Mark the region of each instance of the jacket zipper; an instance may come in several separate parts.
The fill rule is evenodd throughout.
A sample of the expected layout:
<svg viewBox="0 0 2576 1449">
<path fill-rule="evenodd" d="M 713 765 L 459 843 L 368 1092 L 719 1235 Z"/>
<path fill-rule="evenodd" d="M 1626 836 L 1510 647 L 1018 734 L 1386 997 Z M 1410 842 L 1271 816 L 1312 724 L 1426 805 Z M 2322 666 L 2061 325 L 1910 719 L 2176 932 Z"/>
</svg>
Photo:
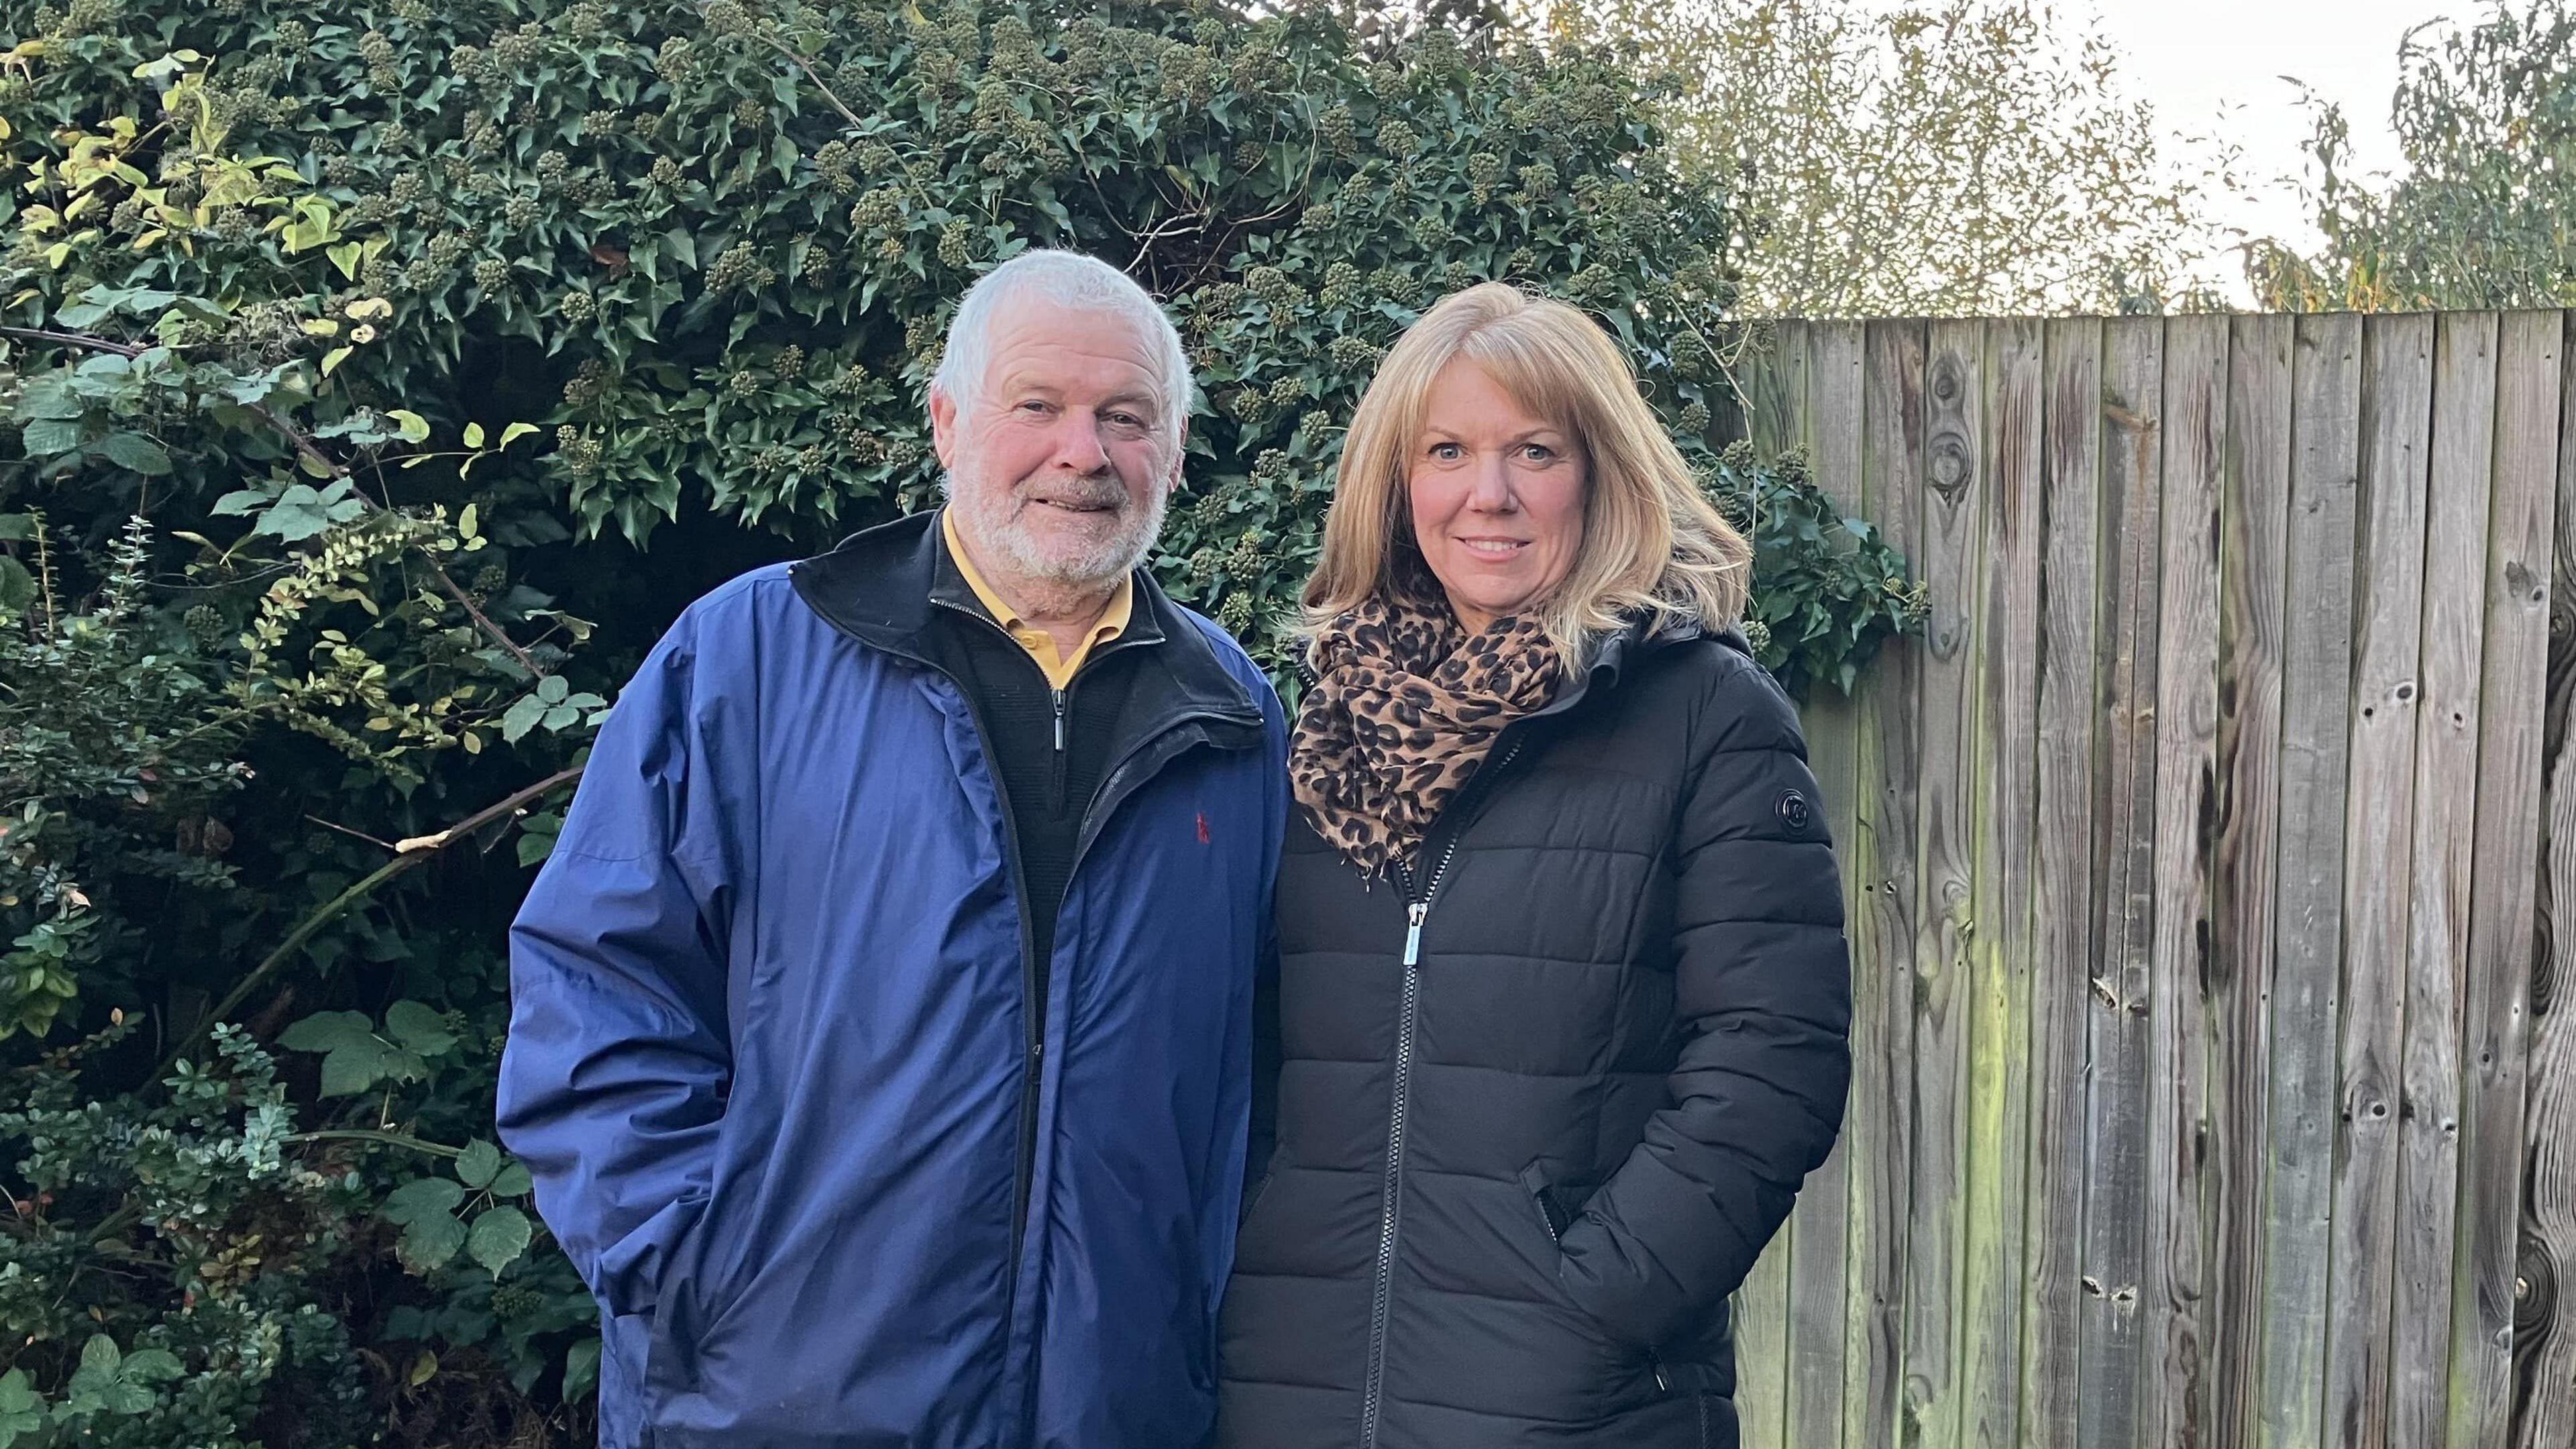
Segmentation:
<svg viewBox="0 0 2576 1449">
<path fill-rule="evenodd" d="M 1370 1338 L 1363 1400 L 1362 1447 L 1372 1449 L 1376 1446 L 1383 1399 L 1386 1330 L 1390 1304 L 1392 1270 L 1399 1234 L 1403 1149 L 1408 1120 L 1410 1076 L 1417 1031 L 1421 937 L 1431 906 L 1463 840 L 1467 809 L 1509 765 L 1522 746 L 1516 737 L 1505 752 L 1480 771 L 1465 791 L 1444 809 L 1438 825 L 1449 826 L 1438 861 L 1418 896 L 1412 892 L 1412 875 L 1399 862 L 1396 867 L 1407 894 L 1407 930 L 1401 961 L 1403 971 L 1388 1142 L 1381 1202 L 1381 1223 L 1374 1270 Z"/>
<path fill-rule="evenodd" d="M 1051 777 L 1051 794 L 1055 808 L 1060 812 L 1065 802 L 1068 766 L 1067 751 L 1067 688 L 1053 688 L 1051 692 L 1053 715 L 1053 751 Z"/>
</svg>

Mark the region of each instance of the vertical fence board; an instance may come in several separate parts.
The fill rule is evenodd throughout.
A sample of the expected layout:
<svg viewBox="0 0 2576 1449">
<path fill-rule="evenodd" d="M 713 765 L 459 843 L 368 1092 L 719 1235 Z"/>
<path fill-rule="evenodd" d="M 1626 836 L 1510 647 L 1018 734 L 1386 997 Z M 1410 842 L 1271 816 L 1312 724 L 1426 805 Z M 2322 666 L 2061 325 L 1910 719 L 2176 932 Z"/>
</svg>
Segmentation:
<svg viewBox="0 0 2576 1449">
<path fill-rule="evenodd" d="M 1826 1162 L 1807 1179 L 1797 1211 L 1790 1284 L 1784 1440 L 1800 1449 L 1836 1449 L 1843 1441 L 1848 1259 L 1850 1247 L 1852 1134 L 1846 1133 Z M 1863 436 L 1863 333 L 1858 323 L 1812 323 L 1808 329 L 1804 441 L 1817 482 L 1847 517 L 1866 517 L 1860 449 Z M 1828 826 L 1843 860 L 1847 920 L 1856 920 L 1864 898 L 1853 870 L 1859 755 L 1860 706 L 1829 682 L 1818 682 L 1805 713 L 1809 753 L 1822 790 Z"/>
<path fill-rule="evenodd" d="M 1735 1296 L 1736 1400 L 1743 1449 L 1786 1449 L 1785 1417 L 1789 1359 L 1787 1337 L 1791 1267 L 1799 1223 L 1794 1215 L 1765 1249 Z M 1809 324 L 1798 319 L 1768 322 L 1750 343 L 1739 364 L 1746 380 L 1744 414 L 1746 430 L 1758 453 L 1771 456 L 1808 447 L 1815 421 L 1807 404 Z"/>
<path fill-rule="evenodd" d="M 2089 1079 L 2086 1108 L 2081 1276 L 2079 1444 L 2122 1449 L 2137 1443 L 2142 1392 L 2139 1305 L 2145 1213 L 2146 1031 L 2155 900 L 2153 862 L 2157 783 L 2154 720 L 2158 639 L 2163 325 L 2160 319 L 2124 317 L 2106 327 L 2102 396 L 2101 546 L 2103 631 L 2107 645 L 2099 675 L 2103 749 L 2097 774 L 2096 899 L 2102 918 L 2100 955 L 2086 996 Z"/>
<path fill-rule="evenodd" d="M 1975 680 L 1979 645 L 1974 602 L 1981 567 L 1982 463 L 1981 328 L 1973 322 L 1931 323 L 1925 380 L 1926 431 L 1923 466 L 1921 572 L 1930 589 L 1919 700 L 1921 778 L 1913 1073 L 1916 1110 L 1909 1213 L 1905 1378 L 1908 1442 L 1952 1445 L 1960 1434 L 1960 1374 L 1965 1332 L 1963 1185 L 1969 1013 L 1968 957 L 1974 861 L 1970 812 L 1980 786 L 1974 774 Z"/>
<path fill-rule="evenodd" d="M 2164 380 L 2160 613 L 2155 718 L 2156 776 L 2148 1138 L 2145 1251 L 2141 1287 L 2148 1396 L 2142 1442 L 2150 1446 L 2195 1445 L 2204 1438 L 2203 1185 L 2205 1166 L 2201 1146 L 2210 1022 L 2208 943 L 2211 807 L 2215 788 L 2219 622 L 2217 535 L 2228 382 L 2229 322 L 2223 315 L 2173 319 L 2168 325 Z"/>
<path fill-rule="evenodd" d="M 2548 654 L 2549 594 L 2561 357 L 2560 317 L 2554 312 L 2509 313 L 2500 325 L 2476 789 L 2485 805 L 2475 819 L 2463 1025 L 2459 1211 L 2452 1311 L 2447 1433 L 2452 1449 L 2504 1449 L 2512 1403 L 2511 1361 L 2523 1102 L 2539 840 L 2537 817 Z"/>
<path fill-rule="evenodd" d="M 2576 1214 L 2576 1005 L 2576 951 L 2559 946 L 2556 901 L 2576 897 L 2576 774 L 2564 746 L 2576 680 L 2576 314 L 1780 324 L 1746 374 L 1757 447 L 1805 450 L 1821 488 L 1908 556 L 1933 605 L 1925 636 L 1890 647 L 1849 700 L 1824 685 L 1807 704 L 1808 741 L 1844 865 L 1854 958 L 1853 1087 L 1847 1132 L 1740 1301 L 1744 1443 L 1782 1449 L 1976 1445 L 2540 1448 L 2576 1443 Z"/>
<path fill-rule="evenodd" d="M 2094 968 L 2099 922 L 2093 891 L 2097 687 L 2102 323 L 2092 318 L 2048 323 L 2041 517 L 2045 549 L 2038 663 L 2032 938 L 2035 958 L 2031 994 L 2031 1209 L 2027 1224 L 2027 1283 L 2023 1327 L 2023 1389 L 2018 1440 L 2023 1449 L 2048 1449 L 2077 1442 L 2079 1259 L 2083 1177 L 2074 1169 L 2082 1141 L 2085 999 Z"/>
<path fill-rule="evenodd" d="M 2434 328 L 2430 315 L 2374 316 L 2365 323 L 2363 448 L 2356 570 L 2355 710 L 2351 732 L 2344 917 L 2345 940 L 2325 1412 L 2329 1443 L 2378 1448 L 2388 1435 L 2392 1283 L 2397 1177 L 2396 1110 L 2404 996 L 2413 805 L 2413 775 Z"/>
<path fill-rule="evenodd" d="M 2280 784 L 2280 865 L 2276 895 L 2267 1112 L 2270 1166 L 2263 1186 L 2256 1394 L 2260 1407 L 2252 1442 L 2260 1449 L 2313 1449 L 2322 1443 L 2334 1127 L 2348 751 L 2353 558 L 2358 500 L 2362 327 L 2355 315 L 2298 318 L 2293 365 L 2291 504 L 2285 549 L 2291 588 L 2284 625 Z"/>
<path fill-rule="evenodd" d="M 1745 435 L 1759 457 L 1767 460 L 1803 445 L 1814 436 L 1817 421 L 1809 411 L 1808 342 L 1813 324 L 1798 319 L 1779 319 L 1760 324 L 1746 340 L 1736 365 L 1738 403 Z"/>
<path fill-rule="evenodd" d="M 2407 977 L 2398 1119 L 2398 1202 L 2392 1287 L 2391 1449 L 2439 1449 L 2447 1435 L 2453 1241 L 2456 1216 L 2460 1012 L 2469 930 L 2469 876 L 2475 815 L 2481 654 L 2496 388 L 2497 317 L 2492 313 L 2452 313 L 2439 318 L 2425 544 L 2407 944 Z"/>
<path fill-rule="evenodd" d="M 2043 346 L 2041 325 L 2033 319 L 1990 322 L 1985 328 L 1982 562 L 1972 596 L 1977 617 L 1973 752 L 1978 787 L 1970 800 L 1974 878 L 1970 903 L 1966 1173 L 1965 1331 L 1962 1349 L 1964 1444 L 2006 1449 L 2018 1442 L 2025 1221 L 2030 1209 L 2028 1127 L 2030 1101 L 2031 869 L 2040 594 Z"/>
<path fill-rule="evenodd" d="M 2519 1250 L 2513 1443 L 2520 1449 L 2559 1449 L 2576 1440 L 2576 925 L 2567 918 L 2576 905 L 2576 752 L 2566 748 L 2571 699 L 2576 699 L 2576 367 L 2562 367 L 2561 438 L 2558 468 L 2545 730 L 2545 831 L 2541 843 L 2538 955 L 2531 978 L 2532 1021 L 2527 1081 L 2524 1234 Z M 2576 342 L 2576 311 L 2566 315 L 2561 356 Z"/>
<path fill-rule="evenodd" d="M 2294 321 L 2288 317 L 2242 317 L 2233 321 L 2218 569 L 2221 593 L 2217 790 L 2208 963 L 2210 1024 L 2206 1138 L 2208 1251 L 2209 1443 L 2247 1445 L 2255 1438 L 2258 1325 L 2264 1289 L 2260 1271 L 2275 894 L 2279 867 L 2281 705 L 2292 433 Z"/>
<path fill-rule="evenodd" d="M 1852 1446 L 1886 1446 L 1897 1442 L 1905 1334 L 1908 1181 L 1912 1148 L 1912 1025 L 1917 789 L 1916 691 L 1920 675 L 1920 645 L 1904 640 L 1878 661 L 1861 702 L 1860 760 L 1852 859 L 1862 903 L 1855 941 L 1852 1120 L 1846 1152 L 1852 1178 L 1845 1390 L 1846 1437 Z M 1926 336 L 1920 322 L 1885 321 L 1866 324 L 1863 382 L 1864 502 L 1889 545 L 1918 559 Z"/>
</svg>

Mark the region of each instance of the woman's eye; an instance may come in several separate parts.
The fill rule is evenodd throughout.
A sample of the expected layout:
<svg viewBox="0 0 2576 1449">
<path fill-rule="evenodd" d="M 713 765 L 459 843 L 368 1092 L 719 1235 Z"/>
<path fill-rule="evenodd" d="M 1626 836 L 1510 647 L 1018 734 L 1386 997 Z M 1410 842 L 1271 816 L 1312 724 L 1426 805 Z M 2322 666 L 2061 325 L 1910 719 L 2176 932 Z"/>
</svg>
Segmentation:
<svg viewBox="0 0 2576 1449">
<path fill-rule="evenodd" d="M 1452 442 L 1435 443 L 1430 450 L 1430 454 L 1433 458 L 1443 461 L 1455 461 L 1463 456 L 1463 451 L 1459 444 Z"/>
<path fill-rule="evenodd" d="M 1524 455 L 1530 462 L 1543 463 L 1556 458 L 1556 452 L 1544 444 L 1532 443 L 1523 446 Z"/>
</svg>

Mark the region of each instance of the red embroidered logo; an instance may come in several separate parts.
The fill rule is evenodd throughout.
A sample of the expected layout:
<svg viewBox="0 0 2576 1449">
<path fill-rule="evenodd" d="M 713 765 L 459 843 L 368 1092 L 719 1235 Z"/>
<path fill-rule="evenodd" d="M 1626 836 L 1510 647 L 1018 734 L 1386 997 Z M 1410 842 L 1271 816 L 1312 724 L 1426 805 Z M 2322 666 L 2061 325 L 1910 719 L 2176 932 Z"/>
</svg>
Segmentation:
<svg viewBox="0 0 2576 1449">
<path fill-rule="evenodd" d="M 1204 812 L 1199 812 L 1196 818 L 1197 839 L 1203 845 L 1211 843 L 1211 835 L 1207 819 Z"/>
</svg>

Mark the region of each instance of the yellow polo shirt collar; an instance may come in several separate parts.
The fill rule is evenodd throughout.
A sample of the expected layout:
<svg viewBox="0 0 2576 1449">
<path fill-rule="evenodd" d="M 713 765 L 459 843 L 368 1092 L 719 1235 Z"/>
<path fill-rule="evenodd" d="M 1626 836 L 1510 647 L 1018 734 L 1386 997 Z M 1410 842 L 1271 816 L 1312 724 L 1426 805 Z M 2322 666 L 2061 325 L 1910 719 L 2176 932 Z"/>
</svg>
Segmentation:
<svg viewBox="0 0 2576 1449">
<path fill-rule="evenodd" d="M 1054 637 L 1045 630 L 1028 624 L 986 584 L 974 567 L 956 533 L 952 514 L 943 508 L 940 521 L 947 550 L 958 571 L 988 613 L 1035 659 L 1054 690 L 1065 690 L 1096 647 L 1118 637 L 1132 620 L 1133 576 L 1121 577 L 1100 619 L 1069 658 L 1061 658 Z"/>
</svg>

